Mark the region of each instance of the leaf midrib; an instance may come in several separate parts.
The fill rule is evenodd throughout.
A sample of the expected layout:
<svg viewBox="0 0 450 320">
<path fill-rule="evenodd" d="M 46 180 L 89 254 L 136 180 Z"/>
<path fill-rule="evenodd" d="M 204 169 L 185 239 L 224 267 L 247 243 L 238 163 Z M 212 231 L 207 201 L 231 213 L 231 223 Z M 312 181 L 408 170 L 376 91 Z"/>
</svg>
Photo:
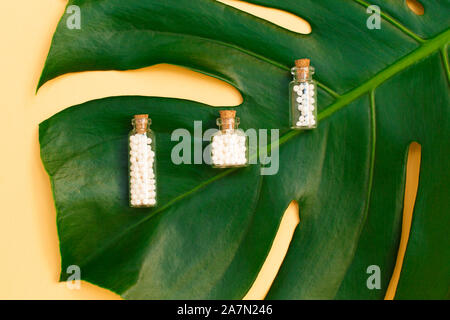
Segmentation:
<svg viewBox="0 0 450 320">
<path fill-rule="evenodd" d="M 420 60 L 428 56 L 435 51 L 440 50 L 447 45 L 450 38 L 450 29 L 447 30 L 428 40 L 424 41 L 423 44 L 413 51 L 395 62 L 364 83 L 340 97 L 328 107 L 318 114 L 318 121 L 328 118 L 333 114 L 351 103 L 363 95 L 373 90 L 390 78 Z M 161 207 L 142 219 L 124 229 L 124 230 L 101 247 L 94 253 L 86 258 L 80 265 L 85 266 L 97 256 L 130 231 L 176 203 L 206 186 L 230 174 L 239 168 L 233 168 L 226 170 L 186 192 L 174 198 Z M 274 142 L 278 147 L 305 131 L 291 130 Z M 270 151 L 273 144 L 267 144 L 268 151 Z M 256 155 L 250 155 L 253 157 Z"/>
</svg>

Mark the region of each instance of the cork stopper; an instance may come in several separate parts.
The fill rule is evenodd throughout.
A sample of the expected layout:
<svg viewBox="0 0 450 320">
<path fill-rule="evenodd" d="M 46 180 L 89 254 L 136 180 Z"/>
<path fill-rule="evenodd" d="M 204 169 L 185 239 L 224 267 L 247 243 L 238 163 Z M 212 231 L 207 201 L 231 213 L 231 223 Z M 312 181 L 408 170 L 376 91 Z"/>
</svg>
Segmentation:
<svg viewBox="0 0 450 320">
<path fill-rule="evenodd" d="M 148 122 L 148 118 L 149 118 L 148 114 L 139 114 L 134 116 L 134 122 L 137 134 L 144 134 L 147 130 Z"/>
<path fill-rule="evenodd" d="M 236 111 L 234 110 L 220 110 L 219 112 L 222 125 L 222 131 L 228 130 L 230 129 L 234 129 L 235 120 L 236 116 Z"/>
<path fill-rule="evenodd" d="M 221 110 L 220 112 L 219 110 L 220 116 L 223 119 L 234 119 L 236 115 L 236 111 L 234 110 Z"/>
<path fill-rule="evenodd" d="M 310 59 L 304 58 L 305 59 L 301 59 L 295 60 L 295 65 L 298 69 L 297 71 L 297 75 L 299 79 L 305 79 L 308 77 L 310 64 Z"/>
<path fill-rule="evenodd" d="M 295 61 L 295 63 L 296 67 L 301 68 L 305 68 L 310 66 L 310 59 L 306 59 L 307 58 L 303 59 L 299 59 Z"/>
</svg>

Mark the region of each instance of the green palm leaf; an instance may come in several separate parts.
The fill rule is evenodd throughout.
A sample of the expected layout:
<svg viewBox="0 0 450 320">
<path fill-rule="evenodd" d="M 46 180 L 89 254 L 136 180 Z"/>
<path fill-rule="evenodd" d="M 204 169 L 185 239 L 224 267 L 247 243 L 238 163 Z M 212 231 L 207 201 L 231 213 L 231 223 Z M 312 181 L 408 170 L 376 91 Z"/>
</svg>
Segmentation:
<svg viewBox="0 0 450 320">
<path fill-rule="evenodd" d="M 394 266 L 400 237 L 407 149 L 414 140 L 422 145 L 421 173 L 411 233 L 396 298 L 448 298 L 450 249 L 448 234 L 450 173 L 448 169 L 450 141 L 448 79 L 449 1 L 423 0 L 426 15 L 416 16 L 400 1 L 371 1 L 381 6 L 383 17 L 380 31 L 366 28 L 366 1 L 263 0 L 250 2 L 282 9 L 307 19 L 313 28 L 310 35 L 297 34 L 212 0 L 101 0 L 69 1 L 82 9 L 82 30 L 68 30 L 65 16 L 60 20 L 39 85 L 62 74 L 86 70 L 134 69 L 164 62 L 183 66 L 224 80 L 240 90 L 244 101 L 237 109 L 244 128 L 280 128 L 280 139 L 271 146 L 279 145 L 280 169 L 276 176 L 260 176 L 260 164 L 243 169 L 221 171 L 205 165 L 174 165 L 170 160 L 170 152 L 175 143 L 170 140 L 171 131 L 183 127 L 193 132 L 193 120 L 202 120 L 204 129 L 213 127 L 218 109 L 195 102 L 173 99 L 130 96 L 100 99 L 66 109 L 40 124 L 41 157 L 51 179 L 55 201 L 62 262 L 61 280 L 65 280 L 67 265 L 81 266 L 83 279 L 116 292 L 127 298 L 184 299 L 238 299 L 243 297 L 254 281 L 270 248 L 284 211 L 293 199 L 299 202 L 301 223 L 296 231 L 285 260 L 268 296 L 275 299 L 348 298 L 383 299 Z M 131 115 L 144 112 L 151 114 L 158 147 L 159 207 L 147 210 L 128 208 L 127 167 L 127 135 Z M 298 57 L 311 57 L 319 84 L 319 129 L 309 132 L 290 131 L 288 125 L 288 96 L 289 68 Z M 366 267 L 377 264 L 381 270 L 381 290 L 368 290 Z"/>
</svg>

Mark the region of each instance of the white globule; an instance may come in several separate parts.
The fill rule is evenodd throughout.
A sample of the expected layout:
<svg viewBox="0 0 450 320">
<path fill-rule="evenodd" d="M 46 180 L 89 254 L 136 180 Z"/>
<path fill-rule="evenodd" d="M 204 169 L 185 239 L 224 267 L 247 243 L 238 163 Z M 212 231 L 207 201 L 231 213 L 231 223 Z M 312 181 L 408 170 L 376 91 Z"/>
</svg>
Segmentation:
<svg viewBox="0 0 450 320">
<path fill-rule="evenodd" d="M 299 85 L 295 85 L 293 88 L 297 95 L 296 100 L 298 104 L 297 108 L 300 112 L 300 115 L 296 123 L 296 127 L 312 127 L 316 125 L 316 121 L 314 112 L 315 108 L 315 98 L 313 98 L 315 94 L 315 88 L 314 84 L 302 83 Z"/>
<path fill-rule="evenodd" d="M 212 146 L 212 161 L 214 165 L 219 166 L 235 166 L 244 165 L 247 163 L 246 152 L 246 137 L 235 133 L 223 133 L 225 134 L 220 134 L 213 137 Z"/>
<path fill-rule="evenodd" d="M 156 185 L 154 169 L 155 152 L 151 149 L 152 139 L 148 138 L 146 134 L 135 134 L 130 136 L 129 140 L 130 152 L 130 202 L 132 206 L 150 206 L 156 204 Z"/>
</svg>

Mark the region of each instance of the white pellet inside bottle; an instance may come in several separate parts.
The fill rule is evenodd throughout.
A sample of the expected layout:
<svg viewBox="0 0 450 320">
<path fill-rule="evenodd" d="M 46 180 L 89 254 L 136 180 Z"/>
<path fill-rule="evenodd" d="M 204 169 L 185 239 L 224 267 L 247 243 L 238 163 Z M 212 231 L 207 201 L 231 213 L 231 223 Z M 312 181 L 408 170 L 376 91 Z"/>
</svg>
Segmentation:
<svg viewBox="0 0 450 320">
<path fill-rule="evenodd" d="M 300 113 L 296 121 L 296 127 L 316 127 L 316 119 L 315 112 L 316 108 L 315 103 L 315 84 L 302 83 L 299 85 L 297 85 L 293 88 L 296 95 L 297 108 Z"/>
<path fill-rule="evenodd" d="M 133 122 L 135 127 L 129 136 L 129 161 L 130 205 L 132 207 L 151 207 L 156 205 L 156 179 L 155 164 L 154 137 L 151 131 L 148 127 L 149 122 L 151 122 L 147 115 L 136 115 Z"/>
<path fill-rule="evenodd" d="M 220 130 L 212 137 L 211 153 L 212 163 L 214 167 L 221 168 L 225 168 L 246 166 L 248 163 L 248 154 L 247 137 L 243 131 L 237 129 L 239 124 L 239 118 L 235 118 L 235 110 L 224 110 L 220 112 L 221 117 L 217 121 Z"/>
<path fill-rule="evenodd" d="M 293 81 L 289 84 L 290 96 L 290 126 L 294 129 L 312 129 L 317 127 L 317 91 L 315 83 L 311 76 L 314 74 L 314 68 L 310 64 L 310 59 L 300 59 L 295 61 L 296 66 L 291 69 L 291 72 L 294 77 Z"/>
</svg>

